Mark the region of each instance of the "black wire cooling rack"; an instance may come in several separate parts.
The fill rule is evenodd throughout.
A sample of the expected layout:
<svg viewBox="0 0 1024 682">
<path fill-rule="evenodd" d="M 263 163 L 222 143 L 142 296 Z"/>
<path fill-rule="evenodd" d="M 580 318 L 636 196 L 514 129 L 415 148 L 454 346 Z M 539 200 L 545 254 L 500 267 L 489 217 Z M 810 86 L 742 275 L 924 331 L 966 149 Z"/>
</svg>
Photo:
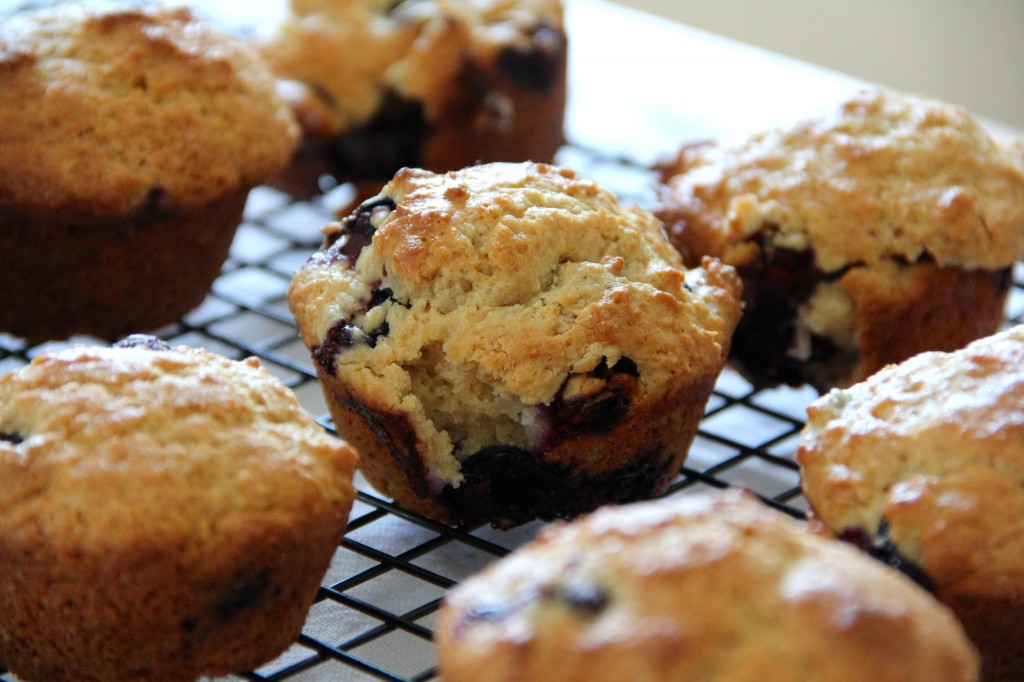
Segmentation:
<svg viewBox="0 0 1024 682">
<path fill-rule="evenodd" d="M 417 682 L 437 679 L 431 627 L 445 590 L 532 538 L 542 523 L 536 522 L 505 532 L 488 527 L 454 528 L 435 523 L 390 503 L 357 478 L 359 490 L 347 533 L 336 553 L 298 641 L 280 657 L 257 670 L 222 679 L 304 682 L 382 680 Z M 297 394 L 304 407 L 328 430 L 333 427 L 307 350 L 299 339 L 285 297 L 291 275 L 320 244 L 320 229 L 353 197 L 345 184 L 309 200 L 300 200 L 266 186 L 252 191 L 229 258 L 205 302 L 180 322 L 156 332 L 169 342 L 198 346 L 235 358 L 254 355 Z M 666 495 L 686 494 L 703 488 L 746 487 L 767 503 L 798 518 L 806 509 L 793 456 L 807 405 L 816 395 L 810 388 L 757 390 L 730 369 L 718 381 L 686 463 Z M 640 164 L 570 144 L 561 151 L 557 161 L 601 182 L 627 202 L 648 204 L 654 173 Z M 19 367 L 49 347 L 97 341 L 87 338 L 30 346 L 17 338 L 0 334 L 0 374 Z M 1016 267 L 1007 324 L 1020 322 L 1024 311 L 1024 268 Z M 11 682 L 17 679 L 0 666 L 0 681 Z"/>
</svg>

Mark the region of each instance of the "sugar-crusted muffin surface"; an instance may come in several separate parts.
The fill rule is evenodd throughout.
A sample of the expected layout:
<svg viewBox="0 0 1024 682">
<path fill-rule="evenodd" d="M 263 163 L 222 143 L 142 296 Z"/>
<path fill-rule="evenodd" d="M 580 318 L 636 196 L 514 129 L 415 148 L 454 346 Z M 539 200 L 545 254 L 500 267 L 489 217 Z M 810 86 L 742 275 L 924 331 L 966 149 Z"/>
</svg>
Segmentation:
<svg viewBox="0 0 1024 682">
<path fill-rule="evenodd" d="M 635 680 L 646 682 L 677 680 L 977 680 L 978 657 L 949 611 L 905 578 L 836 543 L 812 536 L 791 520 L 736 491 L 605 508 L 575 522 L 544 528 L 536 540 L 463 582 L 446 596 L 436 627 L 441 675 L 450 682 L 537 679 L 551 680 Z"/>
<path fill-rule="evenodd" d="M 1024 611 L 1024 424 L 1024 329 L 1015 327 L 951 353 L 925 353 L 885 370 L 846 390 L 829 393 L 811 406 L 798 453 L 805 493 L 812 506 L 814 517 L 832 532 L 882 558 L 921 572 L 939 596 L 958 612 L 985 657 L 987 679 L 1018 679 L 1024 670 L 1020 654 L 1023 644 L 1018 625 Z"/>
<path fill-rule="evenodd" d="M 327 434 L 299 406 L 295 396 L 253 359 L 238 362 L 186 347 L 167 348 L 149 338 L 127 348 L 76 347 L 40 355 L 30 365 L 0 377 L 0 604 L 5 617 L 0 629 L 0 661 L 27 679 L 80 680 L 104 678 L 184 679 L 252 668 L 274 657 L 294 640 L 345 527 L 354 492 L 350 483 L 357 456 L 346 444 Z"/>
<path fill-rule="evenodd" d="M 69 5 L 15 14 L 0 21 L 0 148 L 5 162 L 0 167 L 0 206 L 15 205 L 21 210 L 126 215 L 154 205 L 173 210 L 195 207 L 242 187 L 247 189 L 264 181 L 288 162 L 299 132 L 288 105 L 277 94 L 269 71 L 252 48 L 198 20 L 185 8 L 120 8 L 110 5 Z"/>
<path fill-rule="evenodd" d="M 670 238 L 689 261 L 709 254 L 739 268 L 746 286 L 747 318 L 737 333 L 736 358 L 758 384 L 810 382 L 821 391 L 858 381 L 879 368 L 925 350 L 952 350 L 998 329 L 1009 281 L 1009 270 L 1024 248 L 1024 162 L 994 138 L 966 110 L 934 100 L 882 90 L 861 91 L 832 111 L 783 129 L 763 132 L 730 149 L 712 144 L 687 147 L 663 167 L 660 215 L 666 222 Z"/>
<path fill-rule="evenodd" d="M 254 359 L 237 362 L 199 351 L 132 349 L 80 348 L 42 356 L 25 370 L 3 377 L 3 398 L 0 402 L 0 430 L 5 434 L 3 526 L 61 539 L 73 546 L 154 538 L 154 527 L 124 525 L 123 507 L 160 509 L 153 523 L 162 525 L 177 539 L 195 543 L 214 530 L 196 509 L 213 517 L 264 510 L 267 499 L 342 508 L 347 493 L 337 469 L 349 455 L 302 411 L 294 397 Z M 299 475 L 294 486 L 280 485 L 291 475 Z"/>
<path fill-rule="evenodd" d="M 1007 582 L 1007 576 L 1018 576 L 1024 566 L 1024 537 L 1020 532 L 1024 511 L 1024 424 L 1020 410 L 1024 396 L 1024 330 L 1016 327 L 952 353 L 926 353 L 884 370 L 855 386 L 829 394 L 812 404 L 798 454 L 806 490 L 817 517 L 837 532 L 858 528 L 874 532 L 885 524 L 888 536 L 912 560 L 919 563 L 938 586 L 953 587 L 960 583 L 982 585 L 994 590 L 1005 588 L 1021 597 L 1024 584 L 1019 580 Z"/>
<path fill-rule="evenodd" d="M 325 246 L 295 275 L 289 295 L 303 338 L 318 363 L 330 399 L 334 380 L 346 386 L 333 391 L 341 403 L 354 394 L 370 410 L 405 417 L 430 487 L 459 486 L 464 480 L 463 463 L 488 446 L 507 446 L 543 454 L 582 432 L 610 432 L 634 405 L 661 420 L 685 403 L 699 412 L 720 369 L 738 313 L 738 286 L 733 271 L 709 260 L 705 268 L 685 270 L 652 216 L 638 208 L 620 206 L 612 193 L 566 169 L 536 164 L 489 164 L 442 175 L 406 169 L 343 224 L 327 228 Z M 636 438 L 653 439 L 652 433 L 637 424 Z M 593 441 L 593 458 L 603 457 L 603 446 Z M 651 453 L 686 446 L 659 444 Z"/>
<path fill-rule="evenodd" d="M 687 213 L 685 221 L 675 225 L 684 246 L 691 237 L 702 245 L 701 252 L 720 256 L 730 262 L 743 261 L 750 246 L 742 241 L 769 226 L 776 241 L 798 249 L 812 244 L 819 267 L 826 272 L 896 260 L 915 262 L 927 257 L 942 266 L 950 265 L 992 269 L 1006 266 L 1024 255 L 1024 164 L 998 142 L 964 109 L 925 98 L 878 90 L 861 92 L 828 115 L 806 120 L 787 129 L 765 132 L 736 147 L 700 146 L 684 150 L 664 171 L 673 194 L 667 201 L 678 201 Z"/>
</svg>

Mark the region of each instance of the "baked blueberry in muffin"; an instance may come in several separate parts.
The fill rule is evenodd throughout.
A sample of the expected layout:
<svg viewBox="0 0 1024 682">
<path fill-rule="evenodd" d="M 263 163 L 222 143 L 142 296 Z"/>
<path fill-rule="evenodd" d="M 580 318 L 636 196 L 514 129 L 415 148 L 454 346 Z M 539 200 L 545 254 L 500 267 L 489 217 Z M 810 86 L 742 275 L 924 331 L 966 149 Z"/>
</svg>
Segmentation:
<svg viewBox="0 0 1024 682">
<path fill-rule="evenodd" d="M 511 682 L 521 680 L 612 682 L 631 679 L 649 682 L 767 680 L 840 682 L 978 680 L 978 656 L 951 612 L 912 582 L 845 545 L 810 534 L 800 524 L 737 490 L 606 507 L 571 523 L 558 523 L 541 530 L 538 538 L 464 581 L 446 595 L 435 627 L 440 673 L 447 682 Z"/>
<path fill-rule="evenodd" d="M 1024 642 L 1019 625 L 1024 612 L 1024 412 L 1024 329 L 1015 327 L 951 353 L 928 352 L 888 368 L 845 390 L 834 390 L 811 405 L 798 452 L 804 492 L 811 505 L 815 522 L 832 534 L 857 545 L 933 590 L 937 597 L 952 608 L 983 655 L 986 679 L 1015 680 L 1024 677 Z"/>
<path fill-rule="evenodd" d="M 705 144 L 686 147 L 662 169 L 660 217 L 666 222 L 669 237 L 690 263 L 711 254 L 736 267 L 744 283 L 744 313 L 731 349 L 733 362 L 758 386 L 810 384 L 821 392 L 861 380 L 878 369 L 926 350 L 953 350 L 996 330 L 1003 318 L 1011 267 L 1021 253 L 1024 240 L 1024 160 L 993 138 L 963 109 L 930 99 L 877 89 L 858 93 L 831 113 L 802 121 L 789 128 L 761 133 L 734 147 Z"/>
<path fill-rule="evenodd" d="M 443 172 L 486 161 L 550 161 L 562 143 L 567 43 L 560 0 L 528 0 L 516 3 L 468 0 L 458 2 L 373 0 L 293 0 L 287 20 L 259 42 L 260 50 L 281 81 L 280 91 L 287 97 L 304 129 L 304 144 L 283 182 L 292 187 L 314 189 L 318 174 L 329 173 L 344 181 L 364 181 L 374 194 L 398 169 L 408 166 Z"/>
<path fill-rule="evenodd" d="M 311 352 L 338 430 L 362 451 L 362 469 L 372 485 L 411 509 L 448 522 L 488 521 L 505 527 L 532 519 L 574 516 L 606 502 L 639 499 L 658 493 L 676 476 L 725 357 L 737 317 L 739 285 L 732 270 L 709 258 L 700 268 L 685 269 L 652 215 L 635 207 L 622 207 L 610 192 L 567 169 L 540 164 L 497 163 L 441 174 L 408 169 L 399 172 L 380 194 L 325 230 L 324 245 L 294 277 L 288 297 L 302 336 Z"/>
<path fill-rule="evenodd" d="M 251 358 L 240 362 L 184 346 L 172 347 L 152 337 L 132 337 L 113 347 L 78 347 L 41 353 L 28 365 L 0 377 L 0 616 L 0 660 L 20 679 L 66 681 L 123 680 L 188 680 L 252 669 L 282 653 L 297 638 L 346 525 L 354 494 L 351 482 L 357 454 L 303 412 L 294 394 Z"/>
</svg>

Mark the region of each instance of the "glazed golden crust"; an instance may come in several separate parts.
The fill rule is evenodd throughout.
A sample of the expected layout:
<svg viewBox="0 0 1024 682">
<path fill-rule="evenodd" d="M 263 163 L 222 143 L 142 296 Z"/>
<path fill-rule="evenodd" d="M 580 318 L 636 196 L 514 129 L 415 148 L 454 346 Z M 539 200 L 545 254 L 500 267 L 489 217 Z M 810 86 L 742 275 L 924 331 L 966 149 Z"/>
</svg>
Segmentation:
<svg viewBox="0 0 1024 682">
<path fill-rule="evenodd" d="M 832 115 L 805 120 L 788 129 L 762 133 L 733 149 L 707 145 L 683 149 L 677 159 L 664 167 L 666 213 L 671 239 L 686 253 L 717 256 L 736 266 L 751 256 L 743 242 L 759 231 L 776 231 L 780 242 L 814 249 L 818 266 L 825 272 L 836 272 L 847 266 L 871 266 L 888 259 L 915 262 L 927 257 L 942 266 L 993 269 L 1006 267 L 1024 254 L 1024 164 L 1017 154 L 999 144 L 966 110 L 929 99 L 880 90 L 865 91 L 843 103 Z"/>
<path fill-rule="evenodd" d="M 157 192 L 162 206 L 174 210 L 194 208 L 228 193 L 260 184 L 286 164 L 297 141 L 298 129 L 289 107 L 277 94 L 273 77 L 254 51 L 236 39 L 203 24 L 186 9 L 120 9 L 102 5 L 89 8 L 76 5 L 14 15 L 0 22 L 0 107 L 0 204 L 28 211 L 124 216 L 143 209 Z"/>
<path fill-rule="evenodd" d="M 450 682 L 542 679 L 557 682 L 708 680 L 977 680 L 977 657 L 951 613 L 912 583 L 842 545 L 812 536 L 788 519 L 735 491 L 604 509 L 574 523 L 543 529 L 538 539 L 454 588 L 445 599 L 436 628 L 441 675 Z"/>
<path fill-rule="evenodd" d="M 15 672 L 33 679 L 80 680 L 143 674 L 149 679 L 171 679 L 235 671 L 269 660 L 294 640 L 345 527 L 354 492 L 350 483 L 357 455 L 342 442 L 328 435 L 300 408 L 294 396 L 253 359 L 239 362 L 182 347 L 170 350 L 78 347 L 42 354 L 29 365 L 0 379 L 0 610 L 9 616 L 0 627 L 0 658 Z"/>
</svg>

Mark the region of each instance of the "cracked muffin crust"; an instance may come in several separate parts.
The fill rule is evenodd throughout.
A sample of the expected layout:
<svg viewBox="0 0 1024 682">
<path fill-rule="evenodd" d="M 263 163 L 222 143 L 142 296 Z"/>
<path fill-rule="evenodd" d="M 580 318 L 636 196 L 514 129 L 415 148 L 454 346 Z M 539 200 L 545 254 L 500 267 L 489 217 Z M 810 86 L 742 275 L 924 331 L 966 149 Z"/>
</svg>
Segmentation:
<svg viewBox="0 0 1024 682">
<path fill-rule="evenodd" d="M 201 22 L 186 9 L 67 4 L 58 7 L 15 14 L 0 20 L 0 243 L 7 262 L 0 272 L 0 330 L 37 339 L 61 338 L 81 332 L 112 339 L 168 324 L 201 302 L 224 261 L 249 189 L 275 174 L 288 161 L 296 143 L 299 129 L 265 65 L 249 46 Z"/>
<path fill-rule="evenodd" d="M 801 122 L 789 129 L 762 133 L 731 149 L 710 144 L 687 147 L 662 168 L 660 217 L 665 220 L 670 238 L 690 262 L 707 254 L 737 267 L 745 286 L 745 312 L 733 343 L 733 360 L 758 385 L 810 383 L 821 392 L 858 381 L 882 367 L 925 350 L 953 350 L 998 329 L 1010 283 L 1010 267 L 1021 254 L 1024 241 L 1024 160 L 997 142 L 964 110 L 933 100 L 881 90 L 860 92 L 831 114 Z"/>
<path fill-rule="evenodd" d="M 842 544 L 815 536 L 786 516 L 735 490 L 605 508 L 569 524 L 559 524 L 543 529 L 537 538 L 454 588 L 443 601 L 436 629 L 440 674 L 449 682 L 510 682 L 522 680 L 557 682 L 676 682 L 684 680 L 818 682 L 978 680 L 978 656 L 950 611 L 910 581 Z"/>
<path fill-rule="evenodd" d="M 344 181 L 367 181 L 372 195 L 402 167 L 420 167 L 440 172 L 488 161 L 550 161 L 562 143 L 567 45 L 561 0 L 291 0 L 291 16 L 272 34 L 259 39 L 259 48 L 281 80 L 281 91 L 289 99 L 305 131 L 304 144 L 285 182 L 290 186 L 314 188 L 318 174 L 329 171 Z"/>
<path fill-rule="evenodd" d="M 886 562 L 907 569 L 955 610 L 983 654 L 986 679 L 1015 680 L 1024 677 L 1024 638 L 1019 625 L 1024 615 L 1024 336 L 1023 328 L 1015 327 L 951 353 L 923 353 L 845 390 L 835 390 L 812 404 L 797 455 L 801 468 L 803 488 L 817 521 L 839 537 L 854 542 Z"/>
<path fill-rule="evenodd" d="M 351 484 L 356 455 L 347 445 L 327 433 L 301 409 L 294 395 L 254 360 L 236 361 L 182 346 L 171 348 L 151 337 L 131 337 L 115 347 L 78 347 L 42 354 L 25 367 L 0 377 L 0 613 L 0 660 L 22 679 L 63 681 L 113 679 L 181 680 L 251 669 L 279 654 L 295 640 L 343 533 L 354 494 Z"/>
<path fill-rule="evenodd" d="M 539 164 L 496 164 L 476 166 L 445 174 L 406 169 L 344 221 L 326 228 L 324 245 L 293 278 L 288 297 L 303 339 L 311 352 L 339 432 L 363 452 L 362 469 L 373 486 L 409 508 L 440 520 L 468 523 L 480 519 L 505 527 L 532 519 L 575 515 L 605 503 L 655 495 L 677 474 L 722 364 L 738 314 L 739 284 L 732 270 L 709 258 L 700 268 L 685 270 L 655 218 L 638 208 L 621 206 L 610 192 L 567 169 Z"/>
</svg>

